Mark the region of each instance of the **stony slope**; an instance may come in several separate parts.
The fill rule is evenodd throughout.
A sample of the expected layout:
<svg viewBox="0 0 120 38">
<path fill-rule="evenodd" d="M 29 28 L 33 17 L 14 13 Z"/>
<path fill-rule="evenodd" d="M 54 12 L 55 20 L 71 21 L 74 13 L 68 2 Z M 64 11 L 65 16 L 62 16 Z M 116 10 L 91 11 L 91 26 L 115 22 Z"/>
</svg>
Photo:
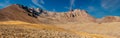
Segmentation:
<svg viewBox="0 0 120 38">
<path fill-rule="evenodd" d="M 107 23 L 100 23 L 102 24 L 96 23 L 81 23 L 83 24 L 77 23 L 72 23 L 62 24 L 58 24 L 54 25 L 57 26 L 61 28 L 72 30 L 74 30 L 78 32 L 85 32 L 95 34 L 107 35 L 112 36 L 119 38 L 120 38 L 120 27 L 119 29 L 120 25 L 120 22 L 111 22 Z M 67 26 L 67 27 L 66 28 L 66 26 Z"/>
<path fill-rule="evenodd" d="M 9 6 L 5 8 L 4 7 L 1 11 L 0 9 L 0 21 L 5 21 L 12 20 L 16 20 L 28 22 L 33 23 L 40 23 L 37 21 L 40 21 L 32 17 L 28 16 L 27 12 L 28 13 L 27 11 L 26 11 L 21 7 L 18 5 L 14 4 Z"/>
<path fill-rule="evenodd" d="M 74 32 L 69 30 L 61 29 L 63 28 L 58 28 L 54 26 L 48 26 L 47 24 L 47 26 L 44 24 L 32 24 L 24 22 L 16 21 L 6 21 L 4 22 L 0 22 L 0 37 L 3 38 L 115 38 L 113 37 L 107 36 L 94 34 L 90 34 L 82 32 Z"/>
</svg>

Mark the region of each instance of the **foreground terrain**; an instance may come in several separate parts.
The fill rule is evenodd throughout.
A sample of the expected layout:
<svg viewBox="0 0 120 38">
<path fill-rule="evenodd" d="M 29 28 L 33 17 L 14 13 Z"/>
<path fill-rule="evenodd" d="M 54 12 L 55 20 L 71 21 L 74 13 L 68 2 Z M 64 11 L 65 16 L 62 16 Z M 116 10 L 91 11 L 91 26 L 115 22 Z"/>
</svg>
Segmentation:
<svg viewBox="0 0 120 38">
<path fill-rule="evenodd" d="M 67 29 L 79 31 L 77 32 L 85 32 L 95 34 L 107 35 L 112 36 L 119 38 L 120 38 L 120 22 L 111 22 L 109 23 L 100 23 L 102 24 L 96 23 L 72 23 L 60 24 L 56 24 L 56 26 Z M 68 25 L 67 27 L 65 26 Z"/>
<path fill-rule="evenodd" d="M 32 24 L 24 22 L 16 21 L 3 21 L 5 22 L 0 22 L 0 37 L 3 38 L 115 38 L 115 37 L 103 35 L 93 34 L 91 34 L 83 32 L 79 32 L 71 30 L 70 32 L 70 30 L 66 30 L 61 28 L 55 27 L 57 26 L 52 26 L 41 24 Z"/>
</svg>

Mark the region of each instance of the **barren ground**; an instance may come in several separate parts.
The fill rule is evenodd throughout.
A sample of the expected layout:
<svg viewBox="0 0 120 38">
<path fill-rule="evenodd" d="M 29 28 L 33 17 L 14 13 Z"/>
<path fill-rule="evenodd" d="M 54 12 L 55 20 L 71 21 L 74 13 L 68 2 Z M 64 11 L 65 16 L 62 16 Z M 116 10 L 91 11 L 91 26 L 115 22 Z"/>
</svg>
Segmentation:
<svg viewBox="0 0 120 38">
<path fill-rule="evenodd" d="M 95 34 L 91 34 L 84 32 L 80 32 L 68 30 L 56 27 L 57 26 L 51 26 L 43 24 L 32 24 L 24 22 L 16 21 L 7 21 L 5 22 L 0 22 L 0 37 L 3 38 L 115 38 L 115 37 L 103 35 Z"/>
</svg>

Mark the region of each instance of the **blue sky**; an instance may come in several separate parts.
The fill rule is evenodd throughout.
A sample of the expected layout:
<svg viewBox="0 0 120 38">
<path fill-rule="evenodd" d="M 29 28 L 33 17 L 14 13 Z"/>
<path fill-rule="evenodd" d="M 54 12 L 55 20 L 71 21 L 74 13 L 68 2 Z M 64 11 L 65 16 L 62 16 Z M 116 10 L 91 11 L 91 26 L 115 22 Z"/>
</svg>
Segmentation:
<svg viewBox="0 0 120 38">
<path fill-rule="evenodd" d="M 20 4 L 31 7 L 38 8 L 42 8 L 42 9 L 50 11 L 63 12 L 69 11 L 71 9 L 77 9 L 86 10 L 88 13 L 94 17 L 99 18 L 106 16 L 120 16 L 120 0 L 0 0 L 0 9 L 4 8 L 12 4 Z"/>
</svg>

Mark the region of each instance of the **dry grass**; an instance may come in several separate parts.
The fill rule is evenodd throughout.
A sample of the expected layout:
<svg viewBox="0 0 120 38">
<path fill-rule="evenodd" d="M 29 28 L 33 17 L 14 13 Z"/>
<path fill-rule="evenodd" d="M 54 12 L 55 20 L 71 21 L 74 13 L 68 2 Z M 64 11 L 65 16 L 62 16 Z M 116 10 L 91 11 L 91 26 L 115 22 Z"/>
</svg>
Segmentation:
<svg viewBox="0 0 120 38">
<path fill-rule="evenodd" d="M 94 35 L 99 34 L 101 36 L 110 36 L 120 38 L 120 27 L 119 29 L 120 25 L 120 22 L 113 22 L 109 23 L 104 23 L 100 24 L 96 23 L 85 23 L 81 24 L 77 23 L 73 23 L 61 24 L 56 24 L 56 26 L 70 30 L 76 30 L 78 32 L 79 31 L 80 32 L 84 32 L 91 33 L 94 37 Z M 67 24 L 67 28 L 66 26 Z"/>
<path fill-rule="evenodd" d="M 67 30 L 60 28 L 57 27 L 52 25 L 40 24 L 33 24 L 24 22 L 16 21 L 6 21 L 4 22 L 0 22 L 0 37 L 3 38 L 16 38 L 14 37 L 21 38 L 113 38 L 115 37 L 105 36 L 105 35 L 91 34 L 84 32 L 79 32 L 75 30 Z"/>
<path fill-rule="evenodd" d="M 79 36 L 69 32 L 65 32 L 68 31 L 60 28 L 58 28 L 54 26 L 49 26 L 42 24 L 32 24 L 24 22 L 16 21 L 7 21 L 5 22 L 0 22 L 0 37 L 3 38 L 15 38 L 13 37 L 20 38 L 70 38 L 74 37 L 79 38 Z"/>
</svg>

